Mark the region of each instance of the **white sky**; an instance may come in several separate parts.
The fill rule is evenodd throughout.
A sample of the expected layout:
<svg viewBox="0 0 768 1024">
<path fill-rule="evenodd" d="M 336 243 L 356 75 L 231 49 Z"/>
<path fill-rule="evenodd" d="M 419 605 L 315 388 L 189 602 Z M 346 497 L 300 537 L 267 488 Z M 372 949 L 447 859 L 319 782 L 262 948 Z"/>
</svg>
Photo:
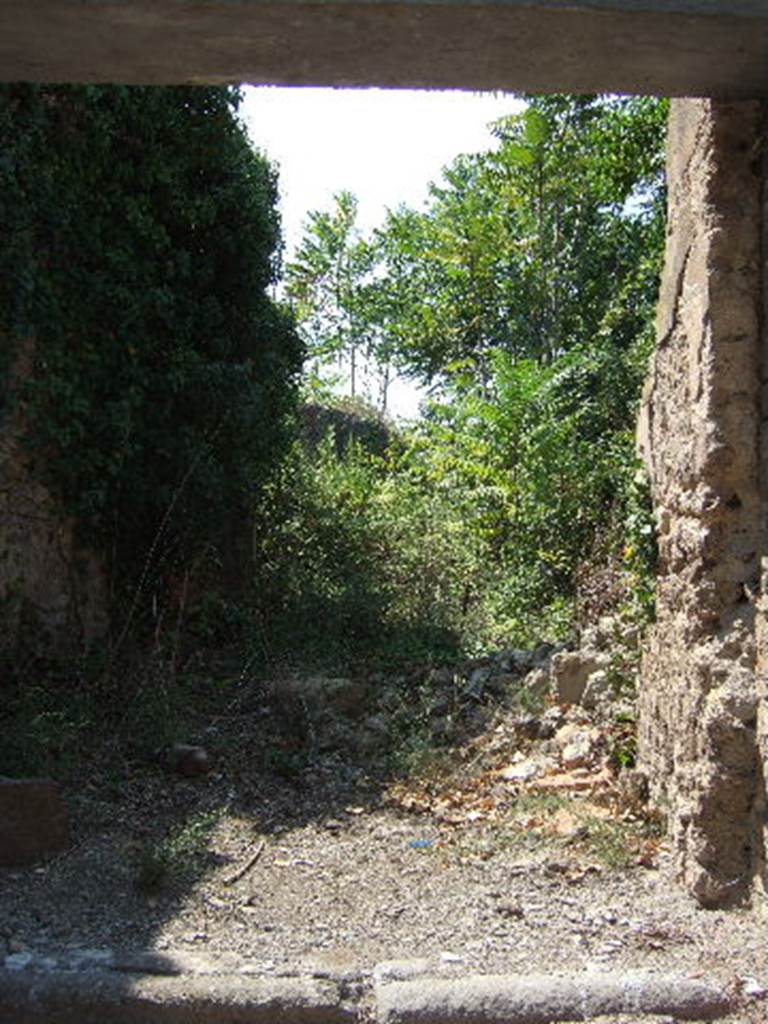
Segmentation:
<svg viewBox="0 0 768 1024">
<path fill-rule="evenodd" d="M 287 260 L 301 239 L 302 225 L 309 211 L 330 208 L 333 194 L 345 189 L 354 192 L 359 201 L 359 224 L 365 232 L 381 223 L 386 208 L 396 208 L 401 202 L 417 208 L 426 200 L 429 181 L 439 180 L 442 169 L 460 153 L 491 149 L 496 143 L 487 126 L 491 121 L 520 109 L 522 103 L 511 95 L 465 92 L 358 89 L 247 87 L 241 110 L 253 143 L 279 166 L 281 205 Z M 415 415 L 417 400 L 412 388 L 397 387 L 392 394 L 391 407 L 398 415 Z"/>
<path fill-rule="evenodd" d="M 521 107 L 516 97 L 485 93 L 368 89 L 247 87 L 241 111 L 253 142 L 279 165 L 284 229 L 290 249 L 295 246 L 304 217 L 312 210 L 329 208 L 333 193 L 348 188 L 360 199 L 360 225 L 367 230 L 381 221 L 385 207 L 394 207 L 403 202 L 416 207 L 426 198 L 428 182 L 438 179 L 442 168 L 460 153 L 493 148 L 495 141 L 487 127 L 488 123 Z"/>
</svg>

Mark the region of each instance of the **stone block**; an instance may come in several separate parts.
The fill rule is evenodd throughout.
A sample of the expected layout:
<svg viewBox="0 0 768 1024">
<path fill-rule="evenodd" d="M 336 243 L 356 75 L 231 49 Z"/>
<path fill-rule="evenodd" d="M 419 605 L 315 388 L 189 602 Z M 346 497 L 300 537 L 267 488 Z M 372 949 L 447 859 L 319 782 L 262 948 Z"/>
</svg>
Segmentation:
<svg viewBox="0 0 768 1024">
<path fill-rule="evenodd" d="M 68 814 L 58 785 L 50 779 L 0 779 L 0 866 L 6 867 L 23 866 L 50 854 L 65 850 L 70 845 L 70 834 Z"/>
<path fill-rule="evenodd" d="M 574 651 L 555 654 L 552 659 L 550 672 L 552 681 L 553 696 L 558 702 L 568 704 L 576 704 L 580 702 L 584 693 L 587 681 L 591 674 L 601 668 L 601 661 L 596 653 L 587 651 Z"/>
</svg>

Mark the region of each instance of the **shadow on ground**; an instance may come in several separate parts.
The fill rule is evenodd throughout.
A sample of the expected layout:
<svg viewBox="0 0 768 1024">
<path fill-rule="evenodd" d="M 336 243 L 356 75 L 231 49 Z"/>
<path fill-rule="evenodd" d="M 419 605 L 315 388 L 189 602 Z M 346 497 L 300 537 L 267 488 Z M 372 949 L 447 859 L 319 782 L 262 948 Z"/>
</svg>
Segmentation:
<svg viewBox="0 0 768 1024">
<path fill-rule="evenodd" d="M 331 838 L 357 817 L 380 810 L 390 781 L 444 762 L 451 744 L 465 742 L 485 729 L 499 702 L 492 693 L 483 700 L 467 690 L 467 666 L 434 671 L 426 665 L 388 677 L 379 672 L 342 678 L 277 671 L 254 676 L 232 665 L 187 675 L 181 696 L 155 693 L 148 717 L 134 721 L 133 735 L 122 729 L 120 741 L 106 734 L 63 764 L 59 774 L 72 819 L 73 847 L 63 854 L 23 869 L 0 870 L 0 951 L 12 956 L 63 949 L 151 950 L 168 923 L 179 916 L 206 880 L 216 873 L 235 879 L 258 855 L 261 847 L 309 826 Z M 161 716 L 178 714 L 183 741 L 205 749 L 210 770 L 188 777 L 178 772 L 166 749 L 153 749 L 150 741 L 168 731 Z M 182 937 L 194 949 L 198 939 L 192 934 Z M 104 713 L 105 724 L 114 717 L 114 707 Z"/>
</svg>

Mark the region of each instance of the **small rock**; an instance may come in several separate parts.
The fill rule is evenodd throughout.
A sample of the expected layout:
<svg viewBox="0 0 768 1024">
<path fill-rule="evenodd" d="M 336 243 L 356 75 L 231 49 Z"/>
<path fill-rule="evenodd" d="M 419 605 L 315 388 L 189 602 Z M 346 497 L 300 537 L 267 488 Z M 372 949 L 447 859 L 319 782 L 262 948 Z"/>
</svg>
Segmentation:
<svg viewBox="0 0 768 1024">
<path fill-rule="evenodd" d="M 473 670 L 469 677 L 468 683 L 463 692 L 463 696 L 472 699 L 481 699 L 486 683 L 490 679 L 492 669 L 488 666 L 481 666 Z"/>
<path fill-rule="evenodd" d="M 207 751 L 204 747 L 179 743 L 173 745 L 168 749 L 165 762 L 167 769 L 185 777 L 193 777 L 205 774 L 211 770 L 211 761 Z"/>
<path fill-rule="evenodd" d="M 578 704 L 582 699 L 589 676 L 602 667 L 602 659 L 595 651 L 560 652 L 552 656 L 550 669 L 553 696 L 559 703 L 568 704 Z"/>
<path fill-rule="evenodd" d="M 26 952 L 19 952 L 5 957 L 4 964 L 6 970 L 18 971 L 23 970 L 31 964 L 34 958 L 32 953 Z"/>
<path fill-rule="evenodd" d="M 521 682 L 520 676 L 515 673 L 506 672 L 494 675 L 489 678 L 486 684 L 487 689 L 493 693 L 499 695 L 503 694 L 506 690 L 515 690 L 519 689 Z"/>
<path fill-rule="evenodd" d="M 581 632 L 579 639 L 579 646 L 583 649 L 602 649 L 603 645 L 603 638 L 597 625 L 591 625 L 584 628 Z"/>
<path fill-rule="evenodd" d="M 531 759 L 527 759 L 519 762 L 510 764 L 499 770 L 499 774 L 504 780 L 512 782 L 523 782 L 542 774 L 542 766 L 537 762 Z"/>
<path fill-rule="evenodd" d="M 404 981 L 430 973 L 430 961 L 426 958 L 414 958 L 412 959 L 399 959 L 383 961 L 375 965 L 373 975 L 376 982 L 380 983 L 390 981 Z"/>
<path fill-rule="evenodd" d="M 497 653 L 494 659 L 500 668 L 505 672 L 519 674 L 526 672 L 534 668 L 534 656 L 532 652 L 520 649 L 510 649 Z"/>
<path fill-rule="evenodd" d="M 315 978 L 332 980 L 337 982 L 348 983 L 361 980 L 362 974 L 360 964 L 353 950 L 345 948 L 328 948 L 321 951 L 316 951 L 304 959 L 301 964 L 301 973 L 307 973 Z"/>
<path fill-rule="evenodd" d="M 597 627 L 600 635 L 608 640 L 614 637 L 619 630 L 620 622 L 616 617 L 609 615 L 604 615 L 598 621 Z"/>
<path fill-rule="evenodd" d="M 240 965 L 237 969 L 237 973 L 248 976 L 249 975 L 257 976 L 266 973 L 274 972 L 276 966 L 275 962 L 271 960 L 257 962 L 247 962 Z"/>
<path fill-rule="evenodd" d="M 521 919 L 525 917 L 525 911 L 522 905 L 514 901 L 502 901 L 496 907 L 496 912 L 505 917 L 512 918 Z"/>
<path fill-rule="evenodd" d="M 610 940 L 600 944 L 595 951 L 597 956 L 612 956 L 622 950 L 623 946 L 621 942 L 617 940 Z"/>
<path fill-rule="evenodd" d="M 345 677 L 327 677 L 319 676 L 302 680 L 301 687 L 306 699 L 311 707 L 330 709 L 337 714 L 353 719 L 362 717 L 370 704 L 370 691 L 367 683 Z"/>
<path fill-rule="evenodd" d="M 600 738 L 600 732 L 593 728 L 580 726 L 576 723 L 567 723 L 558 730 L 554 739 L 555 744 L 560 748 L 560 756 L 564 767 L 568 770 L 586 766 L 592 761 Z"/>
<path fill-rule="evenodd" d="M 427 677 L 427 682 L 431 685 L 436 687 L 449 686 L 453 681 L 453 671 L 446 667 L 432 668 Z"/>
<path fill-rule="evenodd" d="M 569 744 L 562 750 L 561 759 L 564 767 L 568 770 L 581 767 L 588 765 L 591 760 L 592 754 L 592 745 L 589 737 L 583 736 L 577 740 Z"/>
<path fill-rule="evenodd" d="M 535 665 L 539 666 L 549 661 L 550 658 L 556 649 L 555 645 L 546 642 L 537 646 L 532 653 L 532 660 Z"/>
<path fill-rule="evenodd" d="M 590 674 L 586 681 L 580 704 L 588 710 L 593 710 L 610 699 L 613 695 L 613 689 L 606 670 L 598 669 Z"/>
<path fill-rule="evenodd" d="M 430 730 L 435 740 L 442 741 L 450 741 L 456 734 L 457 729 L 456 724 L 451 716 L 446 716 L 435 719 L 431 724 Z"/>
<path fill-rule="evenodd" d="M 530 672 L 525 677 L 520 688 L 520 693 L 524 692 L 536 698 L 542 698 L 549 692 L 550 686 L 550 675 L 548 669 L 538 668 Z"/>
<path fill-rule="evenodd" d="M 50 779 L 2 779 L 0 783 L 0 865 L 7 867 L 22 866 L 47 855 L 67 849 L 70 844 L 70 834 L 68 813 L 58 785 Z"/>
<path fill-rule="evenodd" d="M 623 768 L 620 773 L 617 781 L 621 802 L 632 810 L 638 810 L 648 803 L 649 796 L 649 783 L 648 776 L 639 769 Z"/>
<path fill-rule="evenodd" d="M 455 704 L 454 694 L 447 692 L 438 692 L 434 694 L 429 711 L 430 715 L 438 718 L 443 717 L 449 713 Z"/>
<path fill-rule="evenodd" d="M 549 723 L 545 723 L 543 719 L 533 715 L 521 715 L 515 718 L 513 725 L 516 734 L 528 739 L 547 739 L 554 735 L 554 727 Z"/>
<path fill-rule="evenodd" d="M 365 718 L 363 725 L 365 729 L 377 736 L 384 737 L 388 736 L 390 731 L 390 724 L 387 718 L 383 715 L 372 715 Z"/>
<path fill-rule="evenodd" d="M 768 987 L 759 983 L 755 977 L 744 977 L 740 979 L 743 994 L 751 998 L 758 999 L 764 999 L 768 997 Z"/>
</svg>

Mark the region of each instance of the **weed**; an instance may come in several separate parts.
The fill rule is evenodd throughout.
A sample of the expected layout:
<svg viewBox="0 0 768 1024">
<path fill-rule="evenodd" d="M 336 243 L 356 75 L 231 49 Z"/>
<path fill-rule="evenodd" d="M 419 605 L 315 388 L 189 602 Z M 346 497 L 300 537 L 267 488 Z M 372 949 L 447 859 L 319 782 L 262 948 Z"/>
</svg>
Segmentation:
<svg viewBox="0 0 768 1024">
<path fill-rule="evenodd" d="M 68 774 L 81 759 L 91 740 L 95 722 L 98 717 L 96 703 L 87 688 L 69 679 L 45 678 L 43 672 L 40 683 L 25 679 L 10 687 L 0 719 L 5 738 L 0 755 L 0 773 L 13 777 L 43 774 Z"/>
<path fill-rule="evenodd" d="M 615 716 L 611 727 L 608 748 L 608 755 L 614 767 L 619 769 L 635 767 L 637 756 L 637 729 L 636 716 L 631 713 L 620 713 Z"/>
<path fill-rule="evenodd" d="M 636 856 L 637 829 L 628 823 L 589 816 L 585 818 L 583 828 L 580 832 L 580 836 L 594 857 L 607 866 L 614 869 L 625 869 L 631 866 Z"/>
<path fill-rule="evenodd" d="M 135 879 L 137 888 L 146 895 L 156 894 L 176 881 L 186 880 L 199 871 L 204 864 L 211 834 L 223 814 L 222 810 L 200 813 L 187 820 L 159 842 L 145 845 L 140 850 L 137 857 Z"/>
<path fill-rule="evenodd" d="M 393 749 L 390 760 L 390 765 L 394 774 L 419 779 L 425 782 L 439 777 L 445 773 L 450 764 L 446 750 L 437 747 L 429 734 L 425 733 L 415 732 L 404 737 Z"/>
<path fill-rule="evenodd" d="M 513 811 L 515 817 L 542 817 L 553 814 L 565 808 L 569 808 L 574 802 L 571 798 L 555 793 L 522 793 L 515 799 Z"/>
<path fill-rule="evenodd" d="M 539 716 L 546 710 L 547 704 L 547 696 L 545 691 L 532 689 L 526 686 L 522 686 L 514 693 L 514 702 L 521 710 L 530 715 Z"/>
<path fill-rule="evenodd" d="M 635 736 L 629 736 L 614 745 L 610 751 L 609 756 L 612 763 L 619 768 L 632 768 L 635 766 L 637 757 L 637 741 Z"/>
</svg>

